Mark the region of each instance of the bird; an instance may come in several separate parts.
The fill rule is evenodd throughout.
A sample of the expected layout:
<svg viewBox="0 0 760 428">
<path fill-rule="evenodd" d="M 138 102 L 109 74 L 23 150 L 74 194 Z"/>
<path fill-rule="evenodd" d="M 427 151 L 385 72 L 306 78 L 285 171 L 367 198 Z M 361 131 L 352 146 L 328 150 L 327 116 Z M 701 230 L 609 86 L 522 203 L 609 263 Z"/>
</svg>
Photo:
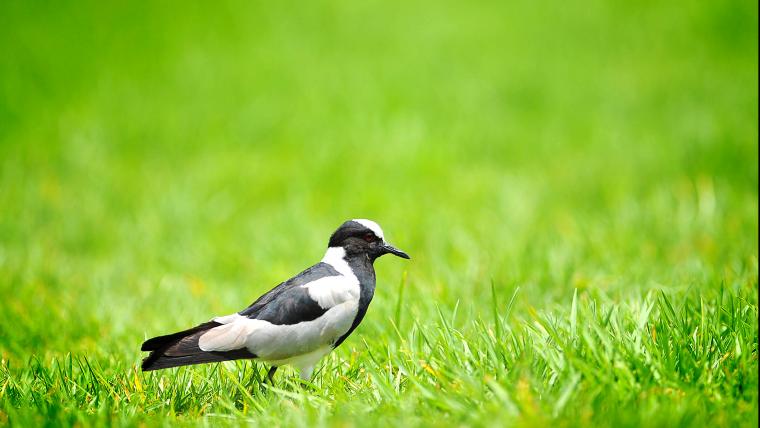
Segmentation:
<svg viewBox="0 0 760 428">
<path fill-rule="evenodd" d="M 141 350 L 151 352 L 142 362 L 142 371 L 149 371 L 181 366 L 245 359 L 252 359 L 270 364 L 266 379 L 271 383 L 279 366 L 290 365 L 299 370 L 301 380 L 309 381 L 318 361 L 345 341 L 363 320 L 375 292 L 376 280 L 374 261 L 386 253 L 410 260 L 408 254 L 386 242 L 383 231 L 376 222 L 365 219 L 354 219 L 343 222 L 329 238 L 328 247 L 321 261 L 273 288 L 244 309 L 234 314 L 217 317 L 186 330 L 149 339 L 142 343 Z"/>
</svg>

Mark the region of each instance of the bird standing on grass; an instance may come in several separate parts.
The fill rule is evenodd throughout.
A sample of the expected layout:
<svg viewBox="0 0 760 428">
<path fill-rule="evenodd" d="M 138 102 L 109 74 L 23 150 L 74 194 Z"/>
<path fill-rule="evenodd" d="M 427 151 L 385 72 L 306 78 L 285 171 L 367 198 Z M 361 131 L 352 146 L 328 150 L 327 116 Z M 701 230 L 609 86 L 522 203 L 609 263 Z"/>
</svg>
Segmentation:
<svg viewBox="0 0 760 428">
<path fill-rule="evenodd" d="M 267 376 L 271 383 L 278 366 L 289 364 L 299 369 L 301 378 L 305 380 L 310 379 L 315 364 L 350 335 L 362 320 L 373 297 L 376 281 L 373 263 L 378 257 L 390 253 L 408 260 L 410 256 L 385 242 L 383 232 L 377 223 L 362 218 L 344 222 L 330 237 L 327 252 L 321 261 L 261 296 L 245 309 L 235 314 L 219 317 L 190 329 L 150 339 L 142 343 L 141 351 L 151 351 L 142 363 L 142 370 L 147 371 L 187 365 L 243 359 L 256 359 L 272 364 Z"/>
</svg>

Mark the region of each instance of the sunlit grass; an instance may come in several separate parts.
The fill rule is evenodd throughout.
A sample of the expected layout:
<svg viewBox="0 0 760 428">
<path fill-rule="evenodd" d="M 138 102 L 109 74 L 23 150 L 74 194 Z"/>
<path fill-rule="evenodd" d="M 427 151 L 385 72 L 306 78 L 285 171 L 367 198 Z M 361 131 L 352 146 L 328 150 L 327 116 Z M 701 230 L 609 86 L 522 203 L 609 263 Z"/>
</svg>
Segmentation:
<svg viewBox="0 0 760 428">
<path fill-rule="evenodd" d="M 508 425 L 533 426 L 557 419 L 582 424 L 625 426 L 688 426 L 708 418 L 718 425 L 748 425 L 757 418 L 757 299 L 754 291 L 741 288 L 710 293 L 709 297 L 692 292 L 671 297 L 657 292 L 620 302 L 601 295 L 575 294 L 570 302 L 551 312 L 515 306 L 518 289 L 509 302 L 492 302 L 497 318 L 461 321 L 457 310 L 424 323 L 416 322 L 381 339 L 356 343 L 350 355 L 329 358 L 312 384 L 303 389 L 290 374 L 281 377 L 274 388 L 262 383 L 266 373 L 259 364 L 227 363 L 205 367 L 144 374 L 120 359 L 66 355 L 43 362 L 34 357 L 17 369 L 4 360 L 2 368 L 3 394 L 8 418 L 22 425 L 37 425 L 45 421 L 71 424 L 90 420 L 93 414 L 126 422 L 155 419 L 158 414 L 181 420 L 204 417 L 211 424 L 244 419 L 260 424 L 339 422 L 357 423 L 356 415 L 375 411 L 384 413 L 361 423 L 382 424 L 429 425 L 443 414 L 450 425 L 485 423 L 484 417 Z"/>
<path fill-rule="evenodd" d="M 0 388 L 0 425 L 237 426 L 241 425 L 362 426 L 757 426 L 758 389 L 757 4 L 749 1 L 626 5 L 600 2 L 554 5 L 519 2 L 471 4 L 454 2 L 289 4 L 227 3 L 203 6 L 128 3 L 122 6 L 78 2 L 50 7 L 18 1 L 0 4 Z M 139 344 L 146 338 L 240 310 L 265 291 L 320 259 L 330 233 L 346 218 L 377 219 L 390 241 L 411 254 L 412 261 L 384 258 L 377 261 L 378 289 L 363 325 L 316 371 L 312 386 L 300 387 L 292 370 L 279 371 L 274 389 L 260 384 L 266 367 L 248 361 L 141 374 Z"/>
</svg>

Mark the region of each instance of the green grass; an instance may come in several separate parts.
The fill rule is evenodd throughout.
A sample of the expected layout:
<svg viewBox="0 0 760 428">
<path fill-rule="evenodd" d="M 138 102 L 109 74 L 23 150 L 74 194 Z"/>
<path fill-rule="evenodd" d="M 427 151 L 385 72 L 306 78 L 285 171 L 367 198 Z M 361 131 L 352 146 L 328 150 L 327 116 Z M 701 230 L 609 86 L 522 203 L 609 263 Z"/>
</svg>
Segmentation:
<svg viewBox="0 0 760 428">
<path fill-rule="evenodd" d="M 758 426 L 758 5 L 748 1 L 623 4 L 615 2 L 441 2 L 221 3 L 207 6 L 135 2 L 120 6 L 75 2 L 52 5 L 7 0 L 0 9 L 0 425 L 254 426 Z M 141 374 L 139 345 L 144 339 L 238 310 L 267 290 L 320 258 L 329 235 L 347 217 L 377 219 L 392 242 L 412 255 L 412 261 L 384 258 L 377 262 L 378 290 L 364 322 L 342 346 L 322 362 L 308 390 L 298 387 L 293 370 L 278 371 L 276 388 L 261 386 L 264 365 L 237 362 Z"/>
</svg>

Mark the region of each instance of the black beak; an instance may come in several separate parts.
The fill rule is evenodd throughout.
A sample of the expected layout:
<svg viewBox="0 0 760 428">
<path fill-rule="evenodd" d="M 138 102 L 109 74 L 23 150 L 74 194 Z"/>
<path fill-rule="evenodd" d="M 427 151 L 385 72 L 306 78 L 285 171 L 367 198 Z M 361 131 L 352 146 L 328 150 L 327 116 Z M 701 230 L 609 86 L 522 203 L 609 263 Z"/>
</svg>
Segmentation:
<svg viewBox="0 0 760 428">
<path fill-rule="evenodd" d="M 390 253 L 402 258 L 406 259 L 410 259 L 410 256 L 402 250 L 398 249 L 391 245 L 383 242 L 382 247 L 385 253 Z"/>
</svg>

